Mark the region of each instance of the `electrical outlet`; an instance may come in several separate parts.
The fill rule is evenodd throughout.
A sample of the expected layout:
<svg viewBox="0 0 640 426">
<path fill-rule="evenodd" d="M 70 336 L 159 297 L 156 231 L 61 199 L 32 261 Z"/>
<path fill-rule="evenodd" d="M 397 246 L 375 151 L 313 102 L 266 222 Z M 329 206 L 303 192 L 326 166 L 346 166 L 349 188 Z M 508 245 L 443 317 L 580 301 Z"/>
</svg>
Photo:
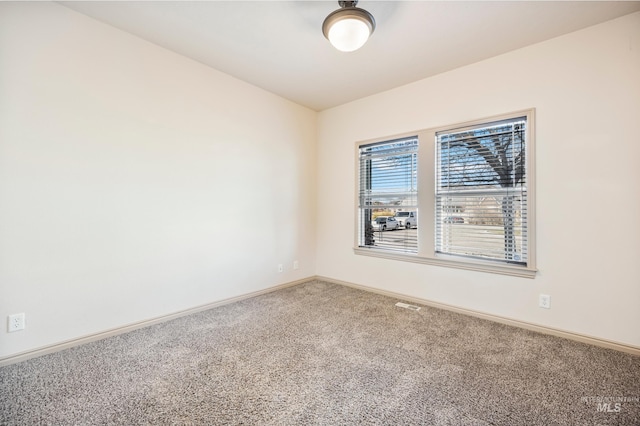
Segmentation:
<svg viewBox="0 0 640 426">
<path fill-rule="evenodd" d="M 547 309 L 550 309 L 550 295 L 542 294 L 540 294 L 539 297 L 539 307 Z"/>
<path fill-rule="evenodd" d="M 293 263 L 293 269 L 296 270 L 299 268 L 299 264 L 298 260 L 295 260 Z"/>
<path fill-rule="evenodd" d="M 18 313 L 20 314 L 16 314 L 10 315 L 8 317 L 8 332 L 13 332 L 25 329 L 25 314 L 23 313 Z"/>
<path fill-rule="evenodd" d="M 285 270 L 284 269 L 283 264 L 279 264 L 278 267 L 278 272 L 281 273 Z"/>
</svg>

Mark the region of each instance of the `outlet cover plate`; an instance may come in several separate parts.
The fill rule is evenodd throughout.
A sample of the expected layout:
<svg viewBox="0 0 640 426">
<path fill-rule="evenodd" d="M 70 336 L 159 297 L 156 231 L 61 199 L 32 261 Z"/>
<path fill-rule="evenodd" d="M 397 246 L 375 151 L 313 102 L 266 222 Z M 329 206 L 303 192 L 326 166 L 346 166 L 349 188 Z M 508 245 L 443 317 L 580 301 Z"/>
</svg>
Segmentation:
<svg viewBox="0 0 640 426">
<path fill-rule="evenodd" d="M 539 297 L 539 307 L 547 309 L 550 309 L 550 295 L 544 294 L 540 294 Z"/>
<path fill-rule="evenodd" d="M 20 314 L 16 314 L 10 315 L 8 317 L 8 332 L 13 332 L 25 329 L 25 314 L 23 313 L 18 313 Z"/>
</svg>

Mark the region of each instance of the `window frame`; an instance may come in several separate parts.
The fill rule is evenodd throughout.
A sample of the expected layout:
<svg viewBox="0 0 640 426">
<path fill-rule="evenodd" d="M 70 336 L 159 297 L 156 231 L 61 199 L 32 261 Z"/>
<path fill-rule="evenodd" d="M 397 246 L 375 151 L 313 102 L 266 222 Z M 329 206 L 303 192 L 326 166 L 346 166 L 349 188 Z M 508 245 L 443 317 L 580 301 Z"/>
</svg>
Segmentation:
<svg viewBox="0 0 640 426">
<path fill-rule="evenodd" d="M 354 226 L 354 253 L 360 255 L 475 271 L 527 278 L 536 278 L 536 235 L 535 186 L 536 182 L 535 169 L 535 108 L 522 110 L 469 121 L 404 133 L 355 143 L 355 181 Z M 436 252 L 435 238 L 436 226 L 436 151 L 437 147 L 436 134 L 440 132 L 450 132 L 459 129 L 512 119 L 519 117 L 526 117 L 526 165 L 527 195 L 528 260 L 526 266 L 503 263 L 498 261 L 460 257 Z M 419 220 L 417 253 L 402 253 L 374 247 L 359 246 L 359 168 L 359 150 L 361 146 L 414 136 L 418 137 L 418 204 Z"/>
</svg>

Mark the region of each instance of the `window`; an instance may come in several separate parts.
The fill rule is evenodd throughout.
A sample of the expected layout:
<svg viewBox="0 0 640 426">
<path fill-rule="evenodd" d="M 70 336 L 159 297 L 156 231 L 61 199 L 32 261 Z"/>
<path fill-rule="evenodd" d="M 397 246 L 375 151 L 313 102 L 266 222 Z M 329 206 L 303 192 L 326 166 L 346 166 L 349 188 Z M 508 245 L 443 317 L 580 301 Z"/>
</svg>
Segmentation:
<svg viewBox="0 0 640 426">
<path fill-rule="evenodd" d="M 534 110 L 527 111 L 417 132 L 417 134 L 358 144 L 358 201 L 356 253 L 380 257 L 533 278 L 535 274 L 534 165 L 533 149 Z"/>
<path fill-rule="evenodd" d="M 417 253 L 417 158 L 418 138 L 414 136 L 380 143 L 361 145 L 359 151 L 359 246 L 379 248 L 409 253 Z"/>
<path fill-rule="evenodd" d="M 526 174 L 526 116 L 508 120 L 484 124 L 470 128 L 436 133 L 437 164 L 436 169 L 436 252 L 527 265 L 527 197 Z"/>
</svg>

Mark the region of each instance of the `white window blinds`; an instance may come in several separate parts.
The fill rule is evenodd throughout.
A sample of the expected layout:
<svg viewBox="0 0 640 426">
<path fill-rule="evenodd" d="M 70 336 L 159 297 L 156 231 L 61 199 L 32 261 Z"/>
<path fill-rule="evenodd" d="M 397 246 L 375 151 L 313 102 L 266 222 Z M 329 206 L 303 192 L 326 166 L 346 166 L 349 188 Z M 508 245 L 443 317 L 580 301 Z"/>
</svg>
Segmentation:
<svg viewBox="0 0 640 426">
<path fill-rule="evenodd" d="M 436 252 L 440 253 L 526 265 L 528 258 L 527 209 L 526 142 L 526 116 L 467 128 L 436 133 L 436 151 L 437 155 L 436 176 Z"/>
<path fill-rule="evenodd" d="M 395 250 L 417 253 L 417 222 L 411 223 L 407 226 L 406 216 L 395 216 L 399 212 L 411 212 L 411 218 L 417 218 L 418 191 L 417 174 L 417 162 L 418 140 L 417 136 L 359 146 L 359 246 Z"/>
</svg>

